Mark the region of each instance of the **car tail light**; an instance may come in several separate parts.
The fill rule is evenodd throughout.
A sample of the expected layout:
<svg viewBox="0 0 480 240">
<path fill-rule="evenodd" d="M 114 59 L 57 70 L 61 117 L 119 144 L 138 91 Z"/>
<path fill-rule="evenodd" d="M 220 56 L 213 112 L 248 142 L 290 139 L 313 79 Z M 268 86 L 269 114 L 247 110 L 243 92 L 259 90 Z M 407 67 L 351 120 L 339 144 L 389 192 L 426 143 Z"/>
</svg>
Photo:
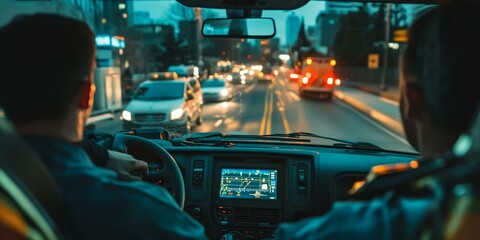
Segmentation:
<svg viewBox="0 0 480 240">
<path fill-rule="evenodd" d="M 341 84 L 341 80 L 340 79 L 336 79 L 335 81 L 335 85 L 338 86 L 342 85 Z"/>
<path fill-rule="evenodd" d="M 309 80 L 308 77 L 303 77 L 302 80 L 303 85 L 304 84 L 308 84 Z"/>
<path fill-rule="evenodd" d="M 294 79 L 298 79 L 299 77 L 299 75 L 297 74 L 292 73 L 291 75 L 290 73 L 290 78 Z"/>
<path fill-rule="evenodd" d="M 327 80 L 327 84 L 330 85 L 332 85 L 334 82 L 333 78 L 329 77 Z"/>
</svg>

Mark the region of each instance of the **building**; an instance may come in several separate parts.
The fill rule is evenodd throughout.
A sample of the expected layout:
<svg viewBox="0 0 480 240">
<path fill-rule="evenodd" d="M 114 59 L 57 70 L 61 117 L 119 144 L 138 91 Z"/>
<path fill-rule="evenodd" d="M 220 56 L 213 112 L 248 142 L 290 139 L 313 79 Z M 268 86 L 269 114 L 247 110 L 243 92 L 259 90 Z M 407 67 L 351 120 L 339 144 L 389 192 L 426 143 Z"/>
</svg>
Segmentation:
<svg viewBox="0 0 480 240">
<path fill-rule="evenodd" d="M 0 26 L 9 22 L 15 16 L 19 14 L 32 14 L 41 12 L 46 13 L 54 13 L 59 14 L 84 21 L 95 31 L 100 26 L 101 20 L 101 16 L 103 13 L 103 9 L 104 1 L 100 0 L 67 0 L 45 1 L 26 1 L 4 0 L 0 2 Z"/>
<path fill-rule="evenodd" d="M 324 54 L 329 54 L 335 40 L 336 35 L 340 29 L 340 25 L 339 22 L 343 14 L 339 14 L 335 12 L 322 12 L 317 16 L 313 39 L 312 44 L 318 51 Z"/>
<path fill-rule="evenodd" d="M 198 30 L 198 26 L 197 21 L 193 20 L 183 20 L 178 23 L 179 32 L 177 36 L 177 40 L 181 42 L 181 47 L 185 49 L 186 53 L 184 57 L 185 64 L 192 64 L 199 65 L 199 49 Z"/>
<path fill-rule="evenodd" d="M 359 2 L 326 2 L 325 7 L 325 13 L 332 14 L 337 14 L 344 15 L 352 11 L 357 11 L 359 7 L 362 7 L 363 3 Z"/>
<path fill-rule="evenodd" d="M 299 16 L 295 15 L 295 13 L 293 12 L 287 17 L 286 24 L 286 45 L 290 47 L 290 46 L 294 45 L 297 39 L 299 30 L 300 28 L 300 20 Z"/>
<path fill-rule="evenodd" d="M 94 80 L 97 87 L 94 98 L 95 98 L 92 115 L 107 113 L 97 119 L 103 119 L 114 118 L 114 115 L 109 112 L 122 108 L 121 65 L 121 56 L 125 45 L 123 36 L 103 35 L 98 33 L 107 33 L 118 34 L 124 25 L 115 23 L 119 14 L 123 16 L 122 12 L 114 11 L 115 7 L 118 9 L 119 5 L 126 1 L 83 0 L 63 0 L 41 1 L 24 1 L 4 0 L 0 2 L 0 27 L 12 20 L 12 18 L 20 14 L 51 13 L 57 14 L 80 20 L 86 23 L 96 34 L 97 53 L 96 57 L 98 66 L 95 70 Z"/>
<path fill-rule="evenodd" d="M 147 11 L 138 11 L 134 12 L 134 24 L 137 25 L 145 25 L 154 23 L 152 18 L 150 17 L 150 13 Z"/>
<path fill-rule="evenodd" d="M 314 26 L 308 26 L 306 29 L 306 34 L 308 39 L 312 44 L 312 46 L 315 41 L 315 37 L 316 27 Z"/>
<path fill-rule="evenodd" d="M 102 15 L 101 22 L 103 27 L 96 32 L 99 34 L 105 34 L 125 36 L 128 32 L 129 26 L 129 19 L 133 17 L 127 13 L 128 11 L 127 5 L 125 0 L 114 0 L 110 1 L 104 1 L 104 9 Z"/>
<path fill-rule="evenodd" d="M 127 43 L 128 58 L 135 73 L 158 71 L 167 67 L 166 64 L 167 60 L 173 60 L 171 59 L 166 59 L 161 55 L 176 50 L 165 46 L 173 46 L 175 41 L 174 36 L 174 28 L 172 25 L 162 24 L 149 24 L 147 25 L 138 25 L 130 27 L 130 31 L 128 36 Z"/>
</svg>

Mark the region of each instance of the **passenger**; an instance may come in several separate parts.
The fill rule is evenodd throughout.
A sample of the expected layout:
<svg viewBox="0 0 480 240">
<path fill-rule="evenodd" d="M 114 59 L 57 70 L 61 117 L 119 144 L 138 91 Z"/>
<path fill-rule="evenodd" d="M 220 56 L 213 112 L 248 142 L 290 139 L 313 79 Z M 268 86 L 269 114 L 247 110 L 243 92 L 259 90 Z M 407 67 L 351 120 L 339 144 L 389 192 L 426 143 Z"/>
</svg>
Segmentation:
<svg viewBox="0 0 480 240">
<path fill-rule="evenodd" d="M 423 159 L 431 159 L 450 151 L 462 132 L 467 131 L 475 117 L 476 109 L 480 102 L 480 71 L 478 71 L 478 58 L 480 54 L 480 20 L 478 16 L 480 9 L 480 2 L 469 2 L 453 1 L 432 10 L 419 18 L 413 25 L 410 31 L 409 44 L 402 58 L 400 82 L 401 92 L 401 112 L 408 141 L 420 151 Z M 410 205 L 403 194 L 396 197 L 386 194 L 367 201 L 336 202 L 329 212 L 322 216 L 282 225 L 277 229 L 278 239 L 411 239 L 418 237 L 416 229 L 424 222 L 431 202 L 428 198 L 420 199 Z"/>
<path fill-rule="evenodd" d="M 113 172 L 94 166 L 81 146 L 85 124 L 91 112 L 95 87 L 93 83 L 93 69 L 95 65 L 95 49 L 94 34 L 85 23 L 53 14 L 37 14 L 18 17 L 0 30 L 0 70 L 1 74 L 0 104 L 18 132 L 39 154 L 58 184 L 64 198 L 70 237 L 76 239 L 206 239 L 205 232 L 202 226 L 179 208 L 169 192 L 163 188 L 148 183 L 119 181 Z"/>
</svg>

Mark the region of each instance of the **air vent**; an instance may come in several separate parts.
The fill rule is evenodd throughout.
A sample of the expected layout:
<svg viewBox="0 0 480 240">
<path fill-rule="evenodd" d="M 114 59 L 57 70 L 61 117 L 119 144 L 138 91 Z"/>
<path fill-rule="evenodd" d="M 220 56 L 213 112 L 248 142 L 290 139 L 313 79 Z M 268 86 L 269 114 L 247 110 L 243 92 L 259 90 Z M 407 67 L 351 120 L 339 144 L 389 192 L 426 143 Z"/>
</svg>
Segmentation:
<svg viewBox="0 0 480 240">
<path fill-rule="evenodd" d="M 235 224 L 247 225 L 264 226 L 274 226 L 278 224 L 280 220 L 280 211 L 277 209 L 269 209 L 247 208 L 234 208 L 234 220 Z"/>
</svg>

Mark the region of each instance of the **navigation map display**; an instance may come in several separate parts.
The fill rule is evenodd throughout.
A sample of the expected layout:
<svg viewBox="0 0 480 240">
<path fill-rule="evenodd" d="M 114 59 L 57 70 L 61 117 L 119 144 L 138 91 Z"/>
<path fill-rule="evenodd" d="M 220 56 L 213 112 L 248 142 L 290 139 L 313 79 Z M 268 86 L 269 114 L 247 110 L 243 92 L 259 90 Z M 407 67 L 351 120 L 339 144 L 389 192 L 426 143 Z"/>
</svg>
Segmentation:
<svg viewBox="0 0 480 240">
<path fill-rule="evenodd" d="M 277 170 L 263 169 L 246 169 L 226 168 L 221 169 L 220 194 L 220 198 L 245 199 L 258 199 L 275 200 L 277 197 Z"/>
</svg>

